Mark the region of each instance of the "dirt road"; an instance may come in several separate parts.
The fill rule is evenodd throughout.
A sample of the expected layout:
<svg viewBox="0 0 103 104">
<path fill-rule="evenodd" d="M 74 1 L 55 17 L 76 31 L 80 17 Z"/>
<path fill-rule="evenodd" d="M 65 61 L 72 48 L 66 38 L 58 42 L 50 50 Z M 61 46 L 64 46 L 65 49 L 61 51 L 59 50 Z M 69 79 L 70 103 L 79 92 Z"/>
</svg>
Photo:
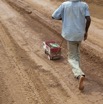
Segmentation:
<svg viewBox="0 0 103 104">
<path fill-rule="evenodd" d="M 81 51 L 82 53 L 82 68 L 86 74 L 85 87 L 84 91 L 82 92 L 78 90 L 78 81 L 74 78 L 69 65 L 67 61 L 67 57 L 66 42 L 63 43 L 62 48 L 62 58 L 59 60 L 49 61 L 47 57 L 44 53 L 42 46 L 42 42 L 46 40 L 52 40 L 56 39 L 56 41 L 61 42 L 62 38 L 60 35 L 61 23 L 57 21 L 53 21 L 50 17 L 52 13 L 55 9 L 60 3 L 55 0 L 39 0 L 41 1 L 35 0 L 0 0 L 0 104 L 103 104 L 103 67 L 102 69 L 103 63 L 103 24 L 103 20 L 99 19 L 96 17 L 92 17 L 92 24 L 90 30 L 89 37 L 87 41 L 83 42 Z"/>
</svg>

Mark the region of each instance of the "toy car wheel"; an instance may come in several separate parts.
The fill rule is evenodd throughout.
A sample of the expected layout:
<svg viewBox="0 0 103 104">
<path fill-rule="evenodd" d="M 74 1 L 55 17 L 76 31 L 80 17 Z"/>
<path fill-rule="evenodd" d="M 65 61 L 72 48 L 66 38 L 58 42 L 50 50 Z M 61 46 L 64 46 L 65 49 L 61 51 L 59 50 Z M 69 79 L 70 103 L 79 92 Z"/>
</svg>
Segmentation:
<svg viewBox="0 0 103 104">
<path fill-rule="evenodd" d="M 48 59 L 51 60 L 52 60 L 52 58 L 49 54 L 48 56 Z"/>
</svg>

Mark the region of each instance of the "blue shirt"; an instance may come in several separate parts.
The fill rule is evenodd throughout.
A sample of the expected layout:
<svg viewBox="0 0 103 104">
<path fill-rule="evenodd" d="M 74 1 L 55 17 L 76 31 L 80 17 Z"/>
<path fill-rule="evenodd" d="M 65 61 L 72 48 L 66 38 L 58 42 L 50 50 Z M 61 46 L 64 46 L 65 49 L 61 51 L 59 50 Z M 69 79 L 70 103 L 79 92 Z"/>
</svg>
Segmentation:
<svg viewBox="0 0 103 104">
<path fill-rule="evenodd" d="M 75 1 L 67 1 L 62 3 L 59 7 L 59 8 L 56 9 L 52 15 L 53 18 L 58 20 L 58 19 L 62 18 L 62 35 L 66 40 L 73 41 L 80 41 L 84 39 L 85 28 L 86 26 L 86 21 L 85 16 L 90 16 L 89 9 L 88 10 L 88 5 L 84 2 L 78 1 L 79 0 Z"/>
</svg>

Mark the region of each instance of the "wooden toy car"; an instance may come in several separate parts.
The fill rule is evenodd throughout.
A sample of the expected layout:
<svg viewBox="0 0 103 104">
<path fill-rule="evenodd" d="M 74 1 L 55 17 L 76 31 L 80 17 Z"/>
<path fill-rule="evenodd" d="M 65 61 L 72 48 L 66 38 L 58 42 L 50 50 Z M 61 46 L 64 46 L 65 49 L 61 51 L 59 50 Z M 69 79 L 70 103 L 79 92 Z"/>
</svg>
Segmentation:
<svg viewBox="0 0 103 104">
<path fill-rule="evenodd" d="M 48 56 L 49 61 L 50 60 L 55 59 L 60 59 L 61 55 L 61 48 L 59 44 L 58 44 L 54 41 L 47 41 L 43 42 L 43 47 L 45 51 L 45 54 L 49 55 Z"/>
</svg>

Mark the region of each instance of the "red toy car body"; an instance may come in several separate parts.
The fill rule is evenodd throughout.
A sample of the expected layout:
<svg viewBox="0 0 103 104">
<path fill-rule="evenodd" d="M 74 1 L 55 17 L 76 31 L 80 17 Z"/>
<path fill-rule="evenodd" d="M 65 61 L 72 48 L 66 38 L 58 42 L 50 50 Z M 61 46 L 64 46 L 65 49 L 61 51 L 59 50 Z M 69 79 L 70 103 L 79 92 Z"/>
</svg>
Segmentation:
<svg viewBox="0 0 103 104">
<path fill-rule="evenodd" d="M 51 60 L 54 59 L 60 59 L 61 55 L 61 48 L 59 44 L 58 44 L 54 41 L 46 41 L 44 42 L 43 43 L 43 47 L 45 51 L 45 54 L 47 54 L 49 59 Z"/>
</svg>

